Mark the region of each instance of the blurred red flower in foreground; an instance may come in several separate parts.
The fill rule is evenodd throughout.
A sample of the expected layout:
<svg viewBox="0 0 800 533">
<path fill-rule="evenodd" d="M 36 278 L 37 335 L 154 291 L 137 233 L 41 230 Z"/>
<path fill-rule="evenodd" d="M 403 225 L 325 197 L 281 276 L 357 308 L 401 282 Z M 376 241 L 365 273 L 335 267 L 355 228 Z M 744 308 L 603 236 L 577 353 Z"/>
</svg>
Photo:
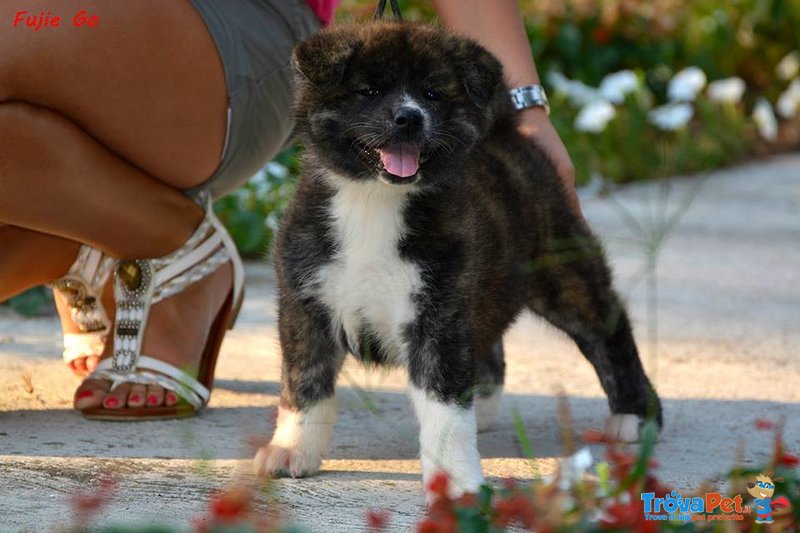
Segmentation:
<svg viewBox="0 0 800 533">
<path fill-rule="evenodd" d="M 228 524 L 237 521 L 245 516 L 250 509 L 251 493 L 243 488 L 234 488 L 226 491 L 219 491 L 213 494 L 209 502 L 209 506 L 212 518 L 216 521 Z"/>
<path fill-rule="evenodd" d="M 775 426 L 773 422 L 766 419 L 758 418 L 760 419 L 756 419 L 754 425 L 756 429 L 761 430 L 772 430 Z"/>
<path fill-rule="evenodd" d="M 91 492 L 83 494 L 75 494 L 71 496 L 73 509 L 81 520 L 89 517 L 101 511 L 110 501 L 113 497 L 117 486 L 117 481 L 110 477 L 102 477 L 96 483 Z"/>
<path fill-rule="evenodd" d="M 382 531 L 387 527 L 389 520 L 389 513 L 384 510 L 378 511 L 372 510 L 368 510 L 366 516 L 368 531 L 375 533 Z"/>
<path fill-rule="evenodd" d="M 784 452 L 781 456 L 779 456 L 777 460 L 778 464 L 786 466 L 791 467 L 797 466 L 800 462 L 800 458 L 795 455 Z"/>
</svg>

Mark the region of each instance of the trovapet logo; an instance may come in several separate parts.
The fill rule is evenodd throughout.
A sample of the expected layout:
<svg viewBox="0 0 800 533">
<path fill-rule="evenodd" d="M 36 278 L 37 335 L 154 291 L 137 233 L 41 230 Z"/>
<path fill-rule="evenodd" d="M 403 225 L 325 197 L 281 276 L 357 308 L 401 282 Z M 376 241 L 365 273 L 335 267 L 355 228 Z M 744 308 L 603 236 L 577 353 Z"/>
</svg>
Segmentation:
<svg viewBox="0 0 800 533">
<path fill-rule="evenodd" d="M 750 506 L 743 505 L 741 494 L 729 499 L 717 493 L 708 493 L 703 497 L 685 497 L 673 490 L 671 493 L 662 498 L 656 497 L 654 493 L 642 493 L 641 498 L 644 503 L 645 520 L 684 521 L 743 520 L 745 514 L 750 512 Z M 719 510 L 721 514 L 712 514 Z"/>
<path fill-rule="evenodd" d="M 708 493 L 704 496 L 686 497 L 675 491 L 658 498 L 654 492 L 642 493 L 641 498 L 646 520 L 679 521 L 744 521 L 745 515 L 754 511 L 756 515 L 756 523 L 773 523 L 773 509 L 791 506 L 788 499 L 784 496 L 773 499 L 775 485 L 770 473 L 758 475 L 755 481 L 747 484 L 749 493 L 754 499 L 751 505 L 744 505 L 742 496 L 725 497 L 718 493 Z M 776 481 L 783 481 L 780 477 Z"/>
</svg>

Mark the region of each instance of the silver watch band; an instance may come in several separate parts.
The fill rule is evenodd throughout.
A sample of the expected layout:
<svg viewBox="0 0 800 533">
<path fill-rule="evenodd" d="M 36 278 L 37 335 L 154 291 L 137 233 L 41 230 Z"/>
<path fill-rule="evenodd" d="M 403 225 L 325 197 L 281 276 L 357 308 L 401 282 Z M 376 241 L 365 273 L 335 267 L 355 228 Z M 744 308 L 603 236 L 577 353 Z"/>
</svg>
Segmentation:
<svg viewBox="0 0 800 533">
<path fill-rule="evenodd" d="M 544 89 L 541 85 L 535 84 L 516 88 L 509 91 L 510 96 L 515 109 L 520 110 L 532 107 L 543 107 L 549 116 L 550 111 L 549 103 Z"/>
</svg>

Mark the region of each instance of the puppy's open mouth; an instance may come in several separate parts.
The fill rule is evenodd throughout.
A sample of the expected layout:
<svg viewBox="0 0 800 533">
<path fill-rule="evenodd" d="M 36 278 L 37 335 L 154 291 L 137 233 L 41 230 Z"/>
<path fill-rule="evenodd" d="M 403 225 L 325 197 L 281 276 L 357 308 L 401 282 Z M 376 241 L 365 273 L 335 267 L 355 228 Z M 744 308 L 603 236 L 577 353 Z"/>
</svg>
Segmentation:
<svg viewBox="0 0 800 533">
<path fill-rule="evenodd" d="M 386 172 L 392 183 L 407 183 L 412 181 L 419 171 L 421 165 L 427 161 L 428 155 L 422 152 L 418 145 L 406 143 L 399 143 L 372 149 L 362 147 L 361 153 L 379 169 Z"/>
<path fill-rule="evenodd" d="M 401 144 L 387 146 L 377 149 L 382 164 L 384 168 L 389 174 L 402 178 L 409 178 L 413 176 L 418 172 L 420 164 L 421 156 L 420 147 L 410 144 L 401 143 Z"/>
</svg>

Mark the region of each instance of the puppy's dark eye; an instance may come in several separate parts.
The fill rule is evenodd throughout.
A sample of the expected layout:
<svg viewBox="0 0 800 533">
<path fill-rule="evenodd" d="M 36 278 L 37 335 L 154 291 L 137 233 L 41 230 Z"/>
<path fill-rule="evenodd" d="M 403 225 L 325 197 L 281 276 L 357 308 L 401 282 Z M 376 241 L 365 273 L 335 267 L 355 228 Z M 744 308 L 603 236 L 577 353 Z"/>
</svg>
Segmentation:
<svg viewBox="0 0 800 533">
<path fill-rule="evenodd" d="M 356 92 L 360 95 L 369 98 L 374 98 L 378 96 L 380 92 L 377 88 L 368 86 L 360 89 Z"/>
<path fill-rule="evenodd" d="M 433 101 L 437 101 L 441 100 L 442 96 L 441 93 L 435 90 L 431 89 L 426 91 L 425 95 L 427 99 Z"/>
</svg>

